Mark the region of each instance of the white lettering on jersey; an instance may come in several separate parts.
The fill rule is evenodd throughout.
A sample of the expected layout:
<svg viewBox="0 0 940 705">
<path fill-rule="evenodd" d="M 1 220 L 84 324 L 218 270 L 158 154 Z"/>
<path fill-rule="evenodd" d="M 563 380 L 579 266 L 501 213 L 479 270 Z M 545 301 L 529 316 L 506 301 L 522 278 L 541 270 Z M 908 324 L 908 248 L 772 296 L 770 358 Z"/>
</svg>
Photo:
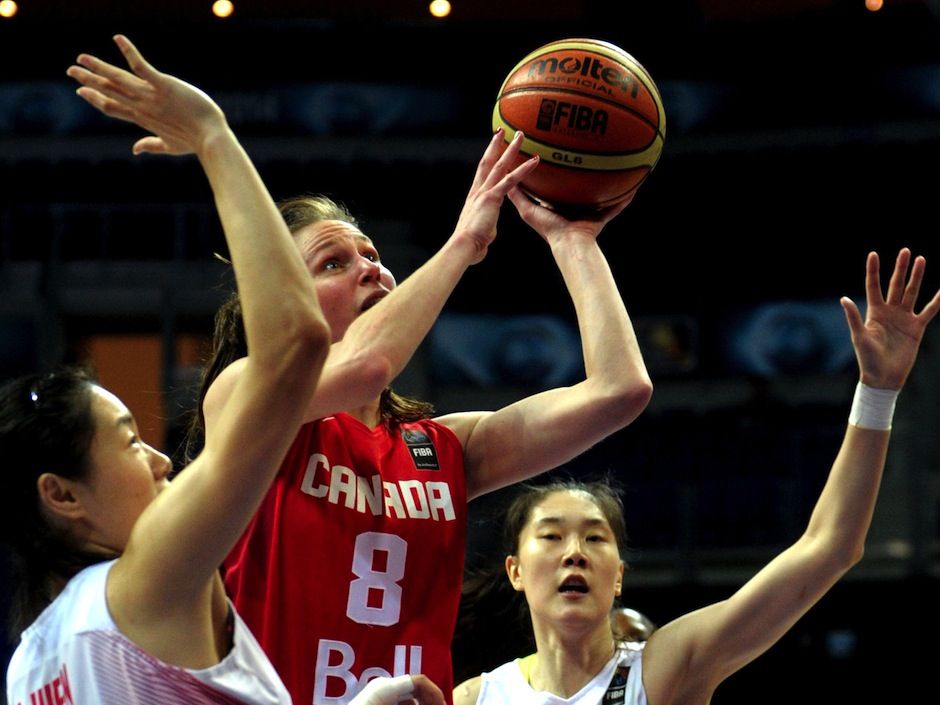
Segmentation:
<svg viewBox="0 0 940 705">
<path fill-rule="evenodd" d="M 355 651 L 351 645 L 345 642 L 320 638 L 318 642 L 313 702 L 319 705 L 346 705 L 361 691 L 370 680 L 376 677 L 389 677 L 421 673 L 422 647 L 417 645 L 395 645 L 391 672 L 385 668 L 374 666 L 366 667 L 358 677 L 351 671 L 356 659 Z M 343 691 L 341 695 L 326 696 L 330 679 L 337 679 L 343 682 Z"/>
<path fill-rule="evenodd" d="M 351 469 L 342 465 L 330 465 L 328 458 L 319 452 L 310 456 L 300 487 L 301 491 L 310 496 L 363 513 L 370 513 L 375 516 L 383 515 L 396 518 L 429 519 L 436 521 L 455 521 L 455 513 L 449 487 L 446 482 L 413 480 L 383 481 L 379 474 L 374 474 L 369 477 L 359 476 Z"/>
</svg>

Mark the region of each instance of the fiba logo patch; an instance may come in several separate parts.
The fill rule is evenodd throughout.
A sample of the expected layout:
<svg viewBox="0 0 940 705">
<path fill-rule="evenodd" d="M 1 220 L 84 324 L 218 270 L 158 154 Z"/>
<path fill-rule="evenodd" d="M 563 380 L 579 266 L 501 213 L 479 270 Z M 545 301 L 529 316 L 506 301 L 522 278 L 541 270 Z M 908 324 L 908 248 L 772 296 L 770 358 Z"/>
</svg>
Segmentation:
<svg viewBox="0 0 940 705">
<path fill-rule="evenodd" d="M 623 705 L 625 701 L 625 696 L 627 677 L 631 668 L 622 666 L 618 666 L 609 686 L 602 699 L 602 705 Z"/>
<path fill-rule="evenodd" d="M 420 470 L 439 470 L 439 464 L 434 446 L 430 438 L 422 431 L 414 429 L 402 429 L 401 434 L 404 441 L 408 448 L 416 468 Z"/>
</svg>

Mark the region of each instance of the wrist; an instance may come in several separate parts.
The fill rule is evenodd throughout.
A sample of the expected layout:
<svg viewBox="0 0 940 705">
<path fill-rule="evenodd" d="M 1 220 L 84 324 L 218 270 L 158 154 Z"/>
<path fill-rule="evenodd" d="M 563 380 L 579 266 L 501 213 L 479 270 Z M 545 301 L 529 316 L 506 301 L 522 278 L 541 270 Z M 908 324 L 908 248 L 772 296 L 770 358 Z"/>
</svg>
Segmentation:
<svg viewBox="0 0 940 705">
<path fill-rule="evenodd" d="M 858 427 L 875 430 L 891 430 L 896 401 L 900 390 L 873 388 L 859 381 L 857 385 L 849 418 L 849 423 Z"/>
<path fill-rule="evenodd" d="M 196 146 L 194 150 L 199 159 L 208 159 L 220 157 L 233 148 L 240 149 L 240 144 L 227 122 L 223 119 L 206 127 L 195 141 Z"/>
<path fill-rule="evenodd" d="M 467 231 L 459 229 L 454 232 L 441 249 L 441 253 L 445 254 L 449 261 L 461 263 L 463 267 L 468 267 L 481 261 L 486 257 L 489 242 L 483 242 Z"/>
</svg>

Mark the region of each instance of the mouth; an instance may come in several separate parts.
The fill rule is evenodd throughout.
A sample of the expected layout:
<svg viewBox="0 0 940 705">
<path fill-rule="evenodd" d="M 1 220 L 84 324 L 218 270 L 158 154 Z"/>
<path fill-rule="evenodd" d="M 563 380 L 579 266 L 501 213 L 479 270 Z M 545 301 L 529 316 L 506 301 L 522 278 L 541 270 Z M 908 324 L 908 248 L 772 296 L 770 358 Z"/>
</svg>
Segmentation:
<svg viewBox="0 0 940 705">
<path fill-rule="evenodd" d="M 589 592 L 589 589 L 586 581 L 581 575 L 572 575 L 565 579 L 559 587 L 558 592 L 565 594 L 569 594 L 573 593 L 578 594 L 585 594 Z"/>
<path fill-rule="evenodd" d="M 368 310 L 374 306 L 385 297 L 389 293 L 386 291 L 376 291 L 376 292 L 367 297 L 363 303 L 360 310 L 362 312 Z"/>
</svg>

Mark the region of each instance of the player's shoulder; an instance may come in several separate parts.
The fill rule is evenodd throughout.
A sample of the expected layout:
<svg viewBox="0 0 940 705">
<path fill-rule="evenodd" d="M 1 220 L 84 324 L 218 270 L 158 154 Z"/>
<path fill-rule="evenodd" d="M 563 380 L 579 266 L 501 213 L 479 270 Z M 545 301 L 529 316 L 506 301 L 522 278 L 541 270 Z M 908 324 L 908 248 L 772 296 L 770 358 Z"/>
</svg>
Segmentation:
<svg viewBox="0 0 940 705">
<path fill-rule="evenodd" d="M 248 358 L 240 358 L 224 368 L 210 384 L 203 401 L 203 412 L 207 418 L 212 417 L 225 406 L 231 395 L 235 386 L 243 372 Z"/>
<path fill-rule="evenodd" d="M 464 681 L 455 687 L 453 693 L 453 701 L 454 705 L 475 705 L 478 698 L 482 682 L 482 674 Z"/>
<path fill-rule="evenodd" d="M 463 447 L 466 447 L 468 440 L 471 436 L 481 420 L 494 413 L 490 411 L 471 411 L 467 412 L 458 412 L 435 417 L 432 421 L 437 424 L 446 428 L 455 435 Z"/>
</svg>

